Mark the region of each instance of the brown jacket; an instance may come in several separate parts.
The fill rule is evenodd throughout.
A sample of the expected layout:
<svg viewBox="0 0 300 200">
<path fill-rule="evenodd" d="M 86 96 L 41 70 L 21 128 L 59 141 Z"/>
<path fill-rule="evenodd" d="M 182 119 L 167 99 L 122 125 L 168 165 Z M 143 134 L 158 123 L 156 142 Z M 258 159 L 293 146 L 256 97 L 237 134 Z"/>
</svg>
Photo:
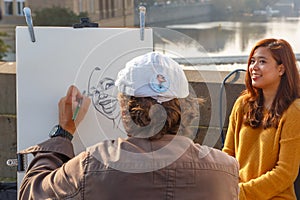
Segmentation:
<svg viewBox="0 0 300 200">
<path fill-rule="evenodd" d="M 34 153 L 35 157 L 30 164 L 20 188 L 19 199 L 83 199 L 92 200 L 96 199 L 123 200 L 141 199 L 146 200 L 166 199 L 179 200 L 199 199 L 220 200 L 231 200 L 238 199 L 238 164 L 235 159 L 218 150 L 197 144 L 183 136 L 165 135 L 161 140 L 151 140 L 134 138 L 120 139 L 102 142 L 90 148 L 74 157 L 72 143 L 66 139 L 61 137 L 52 138 L 43 143 L 30 148 L 20 153 Z"/>
</svg>

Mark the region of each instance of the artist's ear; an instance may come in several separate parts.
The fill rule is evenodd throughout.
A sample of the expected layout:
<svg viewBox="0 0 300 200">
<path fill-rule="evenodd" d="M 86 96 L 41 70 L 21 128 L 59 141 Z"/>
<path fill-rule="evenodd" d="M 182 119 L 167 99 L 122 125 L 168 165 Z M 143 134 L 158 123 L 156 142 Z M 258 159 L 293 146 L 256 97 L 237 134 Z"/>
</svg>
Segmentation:
<svg viewBox="0 0 300 200">
<path fill-rule="evenodd" d="M 280 76 L 284 75 L 285 71 L 285 66 L 282 64 L 280 64 L 278 68 L 278 71 Z"/>
</svg>

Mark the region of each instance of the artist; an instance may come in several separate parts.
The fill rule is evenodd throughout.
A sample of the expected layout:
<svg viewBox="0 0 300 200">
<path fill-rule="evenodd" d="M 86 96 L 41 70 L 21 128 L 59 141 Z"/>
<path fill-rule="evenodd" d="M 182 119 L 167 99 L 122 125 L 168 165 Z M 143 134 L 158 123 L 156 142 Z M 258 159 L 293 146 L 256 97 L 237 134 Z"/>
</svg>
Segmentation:
<svg viewBox="0 0 300 200">
<path fill-rule="evenodd" d="M 90 99 L 80 93 L 74 85 L 70 87 L 66 95 L 59 101 L 59 126 L 49 140 L 21 152 L 22 153 L 33 153 L 35 156 L 26 172 L 19 191 L 19 199 L 93 199 L 109 199 L 114 200 L 141 199 L 145 200 L 164 199 L 183 200 L 196 199 L 231 200 L 238 199 L 238 173 L 239 169 L 236 159 L 216 149 L 194 143 L 192 139 L 197 131 L 197 119 L 199 119 L 199 100 L 190 98 L 188 82 L 182 69 L 175 61 L 168 57 L 158 53 L 152 52 L 135 58 L 126 64 L 125 68 L 119 72 L 117 79 L 115 83 L 119 91 L 119 99 L 123 124 L 128 136 L 127 138 L 118 138 L 114 140 L 106 140 L 88 148 L 75 157 L 71 140 L 77 126 L 83 119 L 90 103 Z M 168 88 L 158 92 L 149 84 L 150 80 L 159 74 L 163 74 L 167 83 Z M 83 99 L 76 119 L 71 120 L 78 105 L 78 99 Z M 83 137 L 85 132 L 79 132 Z"/>
</svg>

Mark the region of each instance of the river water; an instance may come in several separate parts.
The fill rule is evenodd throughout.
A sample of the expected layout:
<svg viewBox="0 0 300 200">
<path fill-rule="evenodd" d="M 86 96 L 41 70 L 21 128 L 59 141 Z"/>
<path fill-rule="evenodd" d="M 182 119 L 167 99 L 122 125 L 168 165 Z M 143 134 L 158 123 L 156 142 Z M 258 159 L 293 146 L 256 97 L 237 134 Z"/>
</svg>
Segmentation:
<svg viewBox="0 0 300 200">
<path fill-rule="evenodd" d="M 206 56 L 210 57 L 229 56 L 247 56 L 255 42 L 264 38 L 279 38 L 287 40 L 291 45 L 296 54 L 300 54 L 300 18 L 282 18 L 278 19 L 273 19 L 267 22 L 225 22 L 225 21 L 201 23 L 195 24 L 181 24 L 166 26 L 166 28 L 154 28 L 154 32 L 157 37 L 154 37 L 155 48 L 172 55 L 176 57 L 199 57 Z"/>
</svg>

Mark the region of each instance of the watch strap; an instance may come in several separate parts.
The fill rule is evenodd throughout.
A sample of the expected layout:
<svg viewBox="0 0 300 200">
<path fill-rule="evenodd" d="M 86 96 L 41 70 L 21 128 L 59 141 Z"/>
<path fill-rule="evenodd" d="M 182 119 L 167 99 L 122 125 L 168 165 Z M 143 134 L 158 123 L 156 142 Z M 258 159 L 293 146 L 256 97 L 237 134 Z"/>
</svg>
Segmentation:
<svg viewBox="0 0 300 200">
<path fill-rule="evenodd" d="M 51 137 L 51 138 L 59 136 L 66 138 L 67 138 L 71 141 L 73 139 L 73 135 L 67 131 L 63 129 L 60 125 L 57 125 L 53 128 L 57 130 L 49 136 Z"/>
</svg>

